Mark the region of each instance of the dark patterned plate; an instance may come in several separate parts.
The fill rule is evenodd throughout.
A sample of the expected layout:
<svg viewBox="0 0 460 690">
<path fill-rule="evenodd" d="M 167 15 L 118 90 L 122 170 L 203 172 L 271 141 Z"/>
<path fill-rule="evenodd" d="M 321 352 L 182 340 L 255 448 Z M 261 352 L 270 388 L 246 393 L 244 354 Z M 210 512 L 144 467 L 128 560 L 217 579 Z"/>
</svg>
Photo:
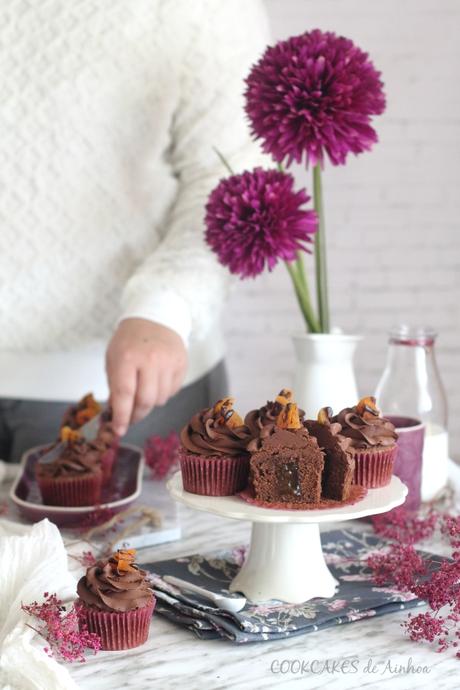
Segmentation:
<svg viewBox="0 0 460 690">
<path fill-rule="evenodd" d="M 10 491 L 10 498 L 23 516 L 34 523 L 46 517 L 57 525 L 67 527 L 80 525 L 85 522 L 94 511 L 108 509 L 114 512 L 118 512 L 127 508 L 140 494 L 142 486 L 142 475 L 144 462 L 142 449 L 127 444 L 120 445 L 110 481 L 102 490 L 101 504 L 96 506 L 78 507 L 70 507 L 50 506 L 43 504 L 40 492 L 35 477 L 34 467 L 40 456 L 48 446 L 41 446 L 33 448 L 24 454 L 18 476 Z"/>
</svg>

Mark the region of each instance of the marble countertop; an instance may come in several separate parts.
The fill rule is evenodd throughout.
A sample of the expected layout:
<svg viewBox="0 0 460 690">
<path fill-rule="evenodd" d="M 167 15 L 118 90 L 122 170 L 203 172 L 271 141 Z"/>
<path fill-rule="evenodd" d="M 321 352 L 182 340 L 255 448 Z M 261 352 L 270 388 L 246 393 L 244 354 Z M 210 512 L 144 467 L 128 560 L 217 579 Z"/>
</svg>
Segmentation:
<svg viewBox="0 0 460 690">
<path fill-rule="evenodd" d="M 300 687 L 337 689 L 344 690 L 358 687 L 404 689 L 435 688 L 439 690 L 458 687 L 459 662 L 450 651 L 439 655 L 427 647 L 407 640 L 400 626 L 407 615 L 406 611 L 360 621 L 294 638 L 239 646 L 224 640 L 201 641 L 190 632 L 174 625 L 159 616 L 153 616 L 149 639 L 143 647 L 123 652 L 100 652 L 95 656 L 89 656 L 85 663 L 69 666 L 71 673 L 81 690 L 109 690 L 122 688 L 128 690 L 174 689 L 201 690 L 280 688 Z M 203 551 L 209 551 L 249 542 L 250 524 L 197 512 L 180 505 L 179 512 L 183 535 L 179 541 L 142 549 L 138 554 L 140 563 Z M 371 529 L 364 522 L 350 521 L 349 526 L 358 529 Z M 422 546 L 442 553 L 440 545 L 425 542 Z M 77 576 L 79 566 L 73 559 L 69 559 Z M 330 522 L 320 528 L 325 531 L 336 526 Z"/>
</svg>

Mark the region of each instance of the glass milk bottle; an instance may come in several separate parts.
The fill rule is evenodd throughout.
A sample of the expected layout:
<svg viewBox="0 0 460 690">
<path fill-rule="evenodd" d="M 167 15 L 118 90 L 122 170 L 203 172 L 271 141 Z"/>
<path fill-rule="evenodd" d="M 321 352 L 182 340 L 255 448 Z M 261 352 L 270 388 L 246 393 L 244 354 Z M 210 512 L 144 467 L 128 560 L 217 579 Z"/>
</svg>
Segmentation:
<svg viewBox="0 0 460 690">
<path fill-rule="evenodd" d="M 437 333 L 429 328 L 413 328 L 402 326 L 390 331 L 386 366 L 375 392 L 378 404 L 383 414 L 409 416 L 419 419 L 425 424 L 425 438 L 423 454 L 421 493 L 421 501 L 430 501 L 444 488 L 447 482 L 448 441 L 447 424 L 447 404 L 445 394 L 436 362 L 434 349 Z"/>
</svg>

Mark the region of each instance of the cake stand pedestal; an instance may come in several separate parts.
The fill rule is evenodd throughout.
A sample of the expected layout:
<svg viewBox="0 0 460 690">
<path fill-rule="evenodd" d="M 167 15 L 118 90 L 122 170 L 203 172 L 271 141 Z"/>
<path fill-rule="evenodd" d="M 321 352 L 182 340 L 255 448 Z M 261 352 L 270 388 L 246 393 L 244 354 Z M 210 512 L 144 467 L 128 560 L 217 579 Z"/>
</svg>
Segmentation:
<svg viewBox="0 0 460 690">
<path fill-rule="evenodd" d="M 228 588 L 233 592 L 242 592 L 252 603 L 274 599 L 292 603 L 301 603 L 315 597 L 333 597 L 337 584 L 326 564 L 321 546 L 319 524 L 349 520 L 385 512 L 402 504 L 407 494 L 407 488 L 395 475 L 388 486 L 377 489 L 370 489 L 365 497 L 355 504 L 331 509 L 293 511 L 263 508 L 247 503 L 237 496 L 221 497 L 202 496 L 186 492 L 183 488 L 180 470 L 169 481 L 167 485 L 169 492 L 174 499 L 192 508 L 224 517 L 252 522 L 252 534 L 246 561 Z"/>
</svg>

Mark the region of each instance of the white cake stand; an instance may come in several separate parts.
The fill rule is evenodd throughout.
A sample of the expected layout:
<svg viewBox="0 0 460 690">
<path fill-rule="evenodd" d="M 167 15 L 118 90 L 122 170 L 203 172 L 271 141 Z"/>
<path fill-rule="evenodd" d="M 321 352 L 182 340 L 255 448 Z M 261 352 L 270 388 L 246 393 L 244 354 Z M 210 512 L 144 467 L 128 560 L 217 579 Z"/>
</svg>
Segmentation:
<svg viewBox="0 0 460 690">
<path fill-rule="evenodd" d="M 265 601 L 275 599 L 291 603 L 301 603 L 315 597 L 332 597 L 338 584 L 327 567 L 322 551 L 319 527 L 320 523 L 350 520 L 384 512 L 402 504 L 407 494 L 407 487 L 394 475 L 389 485 L 382 488 L 369 490 L 367 495 L 356 504 L 330 509 L 296 511 L 261 508 L 247 503 L 237 496 L 220 497 L 203 496 L 187 492 L 183 489 L 181 474 L 179 470 L 168 482 L 167 488 L 174 499 L 192 508 L 225 517 L 252 522 L 252 533 L 248 553 L 244 564 L 230 585 L 230 591 L 241 592 L 252 602 Z"/>
</svg>

